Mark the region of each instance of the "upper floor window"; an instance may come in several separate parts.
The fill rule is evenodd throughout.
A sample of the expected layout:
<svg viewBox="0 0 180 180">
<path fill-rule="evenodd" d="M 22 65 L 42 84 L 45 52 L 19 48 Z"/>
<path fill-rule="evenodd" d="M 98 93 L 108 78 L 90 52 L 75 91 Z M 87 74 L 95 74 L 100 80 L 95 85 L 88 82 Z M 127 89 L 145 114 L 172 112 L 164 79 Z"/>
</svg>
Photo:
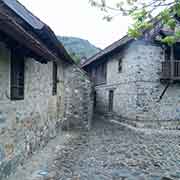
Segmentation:
<svg viewBox="0 0 180 180">
<path fill-rule="evenodd" d="M 105 63 L 103 63 L 101 69 L 102 79 L 105 83 L 106 79 L 107 69 L 107 64 Z"/>
<path fill-rule="evenodd" d="M 24 99 L 24 59 L 23 55 L 19 54 L 21 53 L 16 51 L 17 50 L 12 50 L 11 53 L 11 100 L 20 100 Z"/>
<path fill-rule="evenodd" d="M 107 72 L 107 63 L 105 62 L 99 65 L 95 68 L 95 83 L 96 85 L 105 84 L 106 82 L 106 78 L 107 74 L 106 76 Z"/>
<path fill-rule="evenodd" d="M 122 71 L 122 59 L 123 58 L 119 59 L 118 64 L 118 72 L 121 73 Z"/>
<path fill-rule="evenodd" d="M 53 62 L 53 86 L 52 93 L 54 97 L 57 93 L 57 63 Z"/>
</svg>

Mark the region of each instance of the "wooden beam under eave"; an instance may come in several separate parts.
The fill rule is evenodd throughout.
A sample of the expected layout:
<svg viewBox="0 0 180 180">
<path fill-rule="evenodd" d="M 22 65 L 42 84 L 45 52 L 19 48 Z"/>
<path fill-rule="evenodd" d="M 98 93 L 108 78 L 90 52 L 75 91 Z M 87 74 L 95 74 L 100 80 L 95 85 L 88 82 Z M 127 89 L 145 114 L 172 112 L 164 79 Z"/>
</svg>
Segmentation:
<svg viewBox="0 0 180 180">
<path fill-rule="evenodd" d="M 2 31 L 21 44 L 25 47 L 29 49 L 39 56 L 47 60 L 51 60 L 58 61 L 58 57 L 54 54 L 39 40 L 34 37 L 29 33 L 26 30 L 13 20 L 13 18 L 2 12 L 0 12 L 0 30 Z"/>
</svg>

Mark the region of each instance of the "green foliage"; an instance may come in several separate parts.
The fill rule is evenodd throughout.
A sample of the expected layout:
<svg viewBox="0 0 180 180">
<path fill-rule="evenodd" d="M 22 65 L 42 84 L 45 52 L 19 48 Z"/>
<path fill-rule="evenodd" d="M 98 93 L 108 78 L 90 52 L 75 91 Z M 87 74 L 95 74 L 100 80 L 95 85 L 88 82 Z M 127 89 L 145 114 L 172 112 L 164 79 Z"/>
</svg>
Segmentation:
<svg viewBox="0 0 180 180">
<path fill-rule="evenodd" d="M 128 30 L 128 34 L 132 37 L 137 38 L 142 35 L 141 31 L 138 30 L 134 28 L 129 28 Z"/>
<path fill-rule="evenodd" d="M 75 62 L 75 63 L 79 64 L 81 59 L 82 58 L 73 52 L 70 52 L 70 55 Z"/>
<path fill-rule="evenodd" d="M 175 3 L 173 10 L 175 14 L 176 12 L 179 17 L 180 15 L 180 1 L 176 1 L 176 5 Z"/>
<path fill-rule="evenodd" d="M 130 12 L 131 17 L 132 15 L 133 20 L 143 22 L 145 19 L 147 15 L 147 11 L 144 9 L 143 9 L 139 11 Z"/>
<path fill-rule="evenodd" d="M 168 9 L 164 9 L 159 15 L 161 19 L 164 23 L 168 23 L 168 22 L 171 18 L 170 14 L 170 10 Z"/>
<path fill-rule="evenodd" d="M 96 47 L 86 40 L 74 37 L 58 36 L 59 41 L 62 43 L 71 56 L 77 64 L 79 64 L 81 59 L 83 58 L 87 58 L 87 59 L 100 51 L 100 49 Z"/>
<path fill-rule="evenodd" d="M 163 39 L 162 38 L 162 42 L 167 44 L 170 45 L 174 44 L 178 40 L 180 39 L 180 29 L 176 30 L 178 27 L 177 21 L 174 17 L 175 15 L 180 17 L 180 0 L 143 0 L 145 1 L 139 0 L 117 0 L 118 2 L 114 5 L 113 5 L 111 0 L 89 0 L 90 4 L 94 6 L 101 8 L 103 7 L 103 11 L 105 12 L 106 20 L 111 21 L 113 18 L 113 14 L 115 18 L 115 16 L 121 14 L 121 15 L 130 16 L 132 17 L 133 23 L 129 28 L 128 33 L 131 37 L 137 38 L 142 35 L 144 31 L 149 29 L 152 28 L 153 24 L 151 23 L 151 19 L 155 16 L 157 20 L 161 20 L 164 25 L 169 28 L 176 33 L 173 34 L 175 35 L 167 36 Z"/>
<path fill-rule="evenodd" d="M 161 40 L 162 42 L 168 44 L 169 46 L 173 45 L 176 41 L 176 40 L 175 36 L 168 36 Z"/>
<path fill-rule="evenodd" d="M 175 29 L 176 25 L 176 23 L 175 19 L 169 19 L 167 23 L 167 24 L 172 30 Z"/>
<path fill-rule="evenodd" d="M 180 29 L 177 29 L 175 33 L 175 36 L 178 38 L 176 39 L 180 39 Z"/>
<path fill-rule="evenodd" d="M 137 38 L 142 35 L 143 30 L 147 30 L 151 28 L 152 28 L 153 24 L 151 23 L 145 22 L 141 21 L 143 22 L 139 21 L 135 21 L 137 22 L 134 24 L 132 28 L 129 28 L 128 33 L 131 37 Z"/>
</svg>

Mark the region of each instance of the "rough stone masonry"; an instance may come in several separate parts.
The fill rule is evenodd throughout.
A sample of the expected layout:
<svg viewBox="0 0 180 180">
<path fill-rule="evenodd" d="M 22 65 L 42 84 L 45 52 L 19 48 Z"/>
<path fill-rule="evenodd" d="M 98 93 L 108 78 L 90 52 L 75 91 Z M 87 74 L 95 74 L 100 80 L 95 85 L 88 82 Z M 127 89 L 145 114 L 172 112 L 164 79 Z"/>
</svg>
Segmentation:
<svg viewBox="0 0 180 180">
<path fill-rule="evenodd" d="M 68 124 L 65 124 L 70 127 L 70 126 L 81 127 L 86 128 L 86 129 L 91 127 L 91 122 L 93 114 L 93 85 L 89 78 L 84 71 L 75 65 L 71 66 L 72 65 L 69 65 L 65 66 L 65 121 L 66 119 Z"/>
<path fill-rule="evenodd" d="M 25 58 L 25 88 L 24 93 L 25 95 L 23 100 L 13 101 L 10 98 L 10 61 L 11 53 L 4 43 L 0 42 L 0 80 L 1 84 L 0 93 L 0 180 L 4 179 L 12 173 L 16 171 L 16 167 L 26 159 L 33 155 L 37 150 L 44 147 L 50 139 L 54 138 L 61 128 L 63 124 L 72 126 L 76 128 L 80 126 L 87 128 L 92 116 L 92 92 L 91 94 L 92 86 L 90 81 L 84 72 L 74 65 L 69 65 L 65 64 L 60 60 L 58 64 L 58 76 L 57 95 L 52 95 L 52 76 L 53 62 L 49 62 L 46 64 L 42 64 L 30 58 Z"/>
<path fill-rule="evenodd" d="M 113 104 L 113 114 L 121 117 L 120 119 L 124 118 L 126 122 L 139 127 L 162 128 L 175 129 L 179 129 L 180 125 L 180 111 L 179 104 L 180 106 L 179 95 L 179 84 L 177 83 L 171 84 L 167 90 L 161 101 L 158 101 L 162 93 L 165 88 L 166 84 L 160 81 L 161 77 L 160 76 L 162 71 L 161 64 L 165 60 L 165 56 L 163 48 L 159 45 L 155 43 L 149 42 L 142 40 L 137 40 L 139 41 L 134 41 L 127 45 L 120 51 L 111 56 L 107 57 L 107 68 L 106 83 L 95 87 L 97 97 L 96 98 L 96 111 L 105 114 L 109 111 L 109 92 L 112 91 L 114 92 Z M 122 71 L 118 72 L 119 60 L 123 61 L 122 62 Z"/>
</svg>

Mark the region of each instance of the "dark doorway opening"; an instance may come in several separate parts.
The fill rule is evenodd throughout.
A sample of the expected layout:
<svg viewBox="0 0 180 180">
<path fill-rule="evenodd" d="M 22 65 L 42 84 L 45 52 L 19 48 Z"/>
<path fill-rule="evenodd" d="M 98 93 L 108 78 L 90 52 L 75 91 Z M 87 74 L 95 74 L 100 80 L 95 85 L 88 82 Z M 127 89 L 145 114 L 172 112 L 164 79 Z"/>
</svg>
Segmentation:
<svg viewBox="0 0 180 180">
<path fill-rule="evenodd" d="M 110 90 L 109 93 L 109 112 L 112 112 L 113 111 L 113 107 L 114 95 L 114 90 Z"/>
<path fill-rule="evenodd" d="M 97 101 L 97 94 L 95 90 L 94 93 L 94 108 L 93 106 L 95 112 L 96 109 Z"/>
</svg>

